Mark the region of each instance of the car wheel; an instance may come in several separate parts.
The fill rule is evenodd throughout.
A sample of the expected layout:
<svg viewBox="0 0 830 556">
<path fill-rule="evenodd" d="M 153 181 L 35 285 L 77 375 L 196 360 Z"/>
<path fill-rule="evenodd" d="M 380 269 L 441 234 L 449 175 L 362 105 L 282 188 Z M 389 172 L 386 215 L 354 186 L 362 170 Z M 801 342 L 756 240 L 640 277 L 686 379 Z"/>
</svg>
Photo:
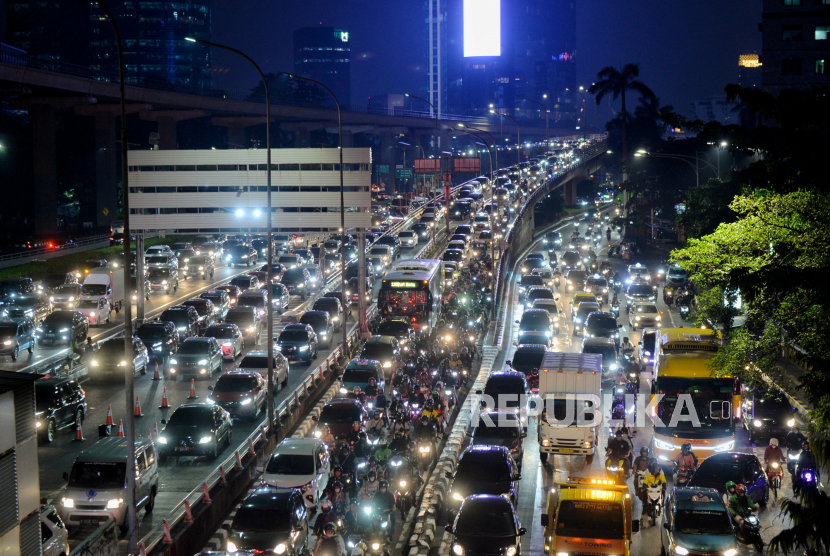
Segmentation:
<svg viewBox="0 0 830 556">
<path fill-rule="evenodd" d="M 147 502 L 144 508 L 146 513 L 150 513 L 153 511 L 156 494 L 156 487 L 152 488 Z"/>
<path fill-rule="evenodd" d="M 217 458 L 219 454 L 217 441 L 216 443 L 215 441 L 212 450 L 213 451 L 209 454 L 209 458 L 212 460 L 218 459 Z"/>
<path fill-rule="evenodd" d="M 54 441 L 57 431 L 56 424 L 54 420 L 50 419 L 47 423 L 46 429 L 43 435 L 43 442 L 50 443 Z"/>
<path fill-rule="evenodd" d="M 147 361 L 145 361 L 140 371 L 140 375 L 144 377 L 147 373 L 148 367 Z"/>
<path fill-rule="evenodd" d="M 12 357 L 12 361 L 17 361 L 19 353 L 19 347 L 20 346 L 16 345 L 13 352 L 11 356 Z"/>
<path fill-rule="evenodd" d="M 765 487 L 765 492 L 763 497 L 759 502 L 759 504 L 765 507 L 767 506 L 769 501 L 770 491 L 769 486 Z"/>
<path fill-rule="evenodd" d="M 34 353 L 35 345 L 36 342 L 33 339 L 30 343 L 28 350 L 30 355 Z"/>
</svg>

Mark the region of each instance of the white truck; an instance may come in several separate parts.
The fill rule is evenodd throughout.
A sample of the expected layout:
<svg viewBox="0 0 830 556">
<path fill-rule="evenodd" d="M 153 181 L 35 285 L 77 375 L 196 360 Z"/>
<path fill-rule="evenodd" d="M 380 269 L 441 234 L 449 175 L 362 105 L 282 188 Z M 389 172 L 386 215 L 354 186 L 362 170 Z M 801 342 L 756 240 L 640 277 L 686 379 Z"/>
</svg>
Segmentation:
<svg viewBox="0 0 830 556">
<path fill-rule="evenodd" d="M 550 454 L 573 455 L 586 455 L 586 462 L 590 464 L 597 449 L 598 433 L 602 418 L 600 410 L 602 370 L 601 355 L 590 354 L 546 352 L 539 370 L 539 413 L 538 438 L 541 459 L 544 463 Z"/>
<path fill-rule="evenodd" d="M 109 309 L 117 312 L 123 308 L 125 298 L 124 291 L 124 268 L 97 267 L 89 270 L 88 274 L 84 280 L 81 292 L 81 298 L 86 300 L 106 298 L 109 304 Z"/>
</svg>

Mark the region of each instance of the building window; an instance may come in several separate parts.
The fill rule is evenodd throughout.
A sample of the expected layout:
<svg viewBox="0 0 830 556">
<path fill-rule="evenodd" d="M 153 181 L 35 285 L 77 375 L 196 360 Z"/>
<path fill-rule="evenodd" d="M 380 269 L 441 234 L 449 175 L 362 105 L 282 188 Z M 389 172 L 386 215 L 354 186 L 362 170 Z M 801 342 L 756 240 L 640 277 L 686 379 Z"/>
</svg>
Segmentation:
<svg viewBox="0 0 830 556">
<path fill-rule="evenodd" d="M 816 26 L 815 30 L 814 39 L 818 41 L 819 40 L 827 40 L 828 36 L 828 32 L 830 31 L 830 26 Z M 828 3 L 830 3 L 830 0 L 827 0 Z"/>
<path fill-rule="evenodd" d="M 782 40 L 787 41 L 799 41 L 803 40 L 803 30 L 802 25 L 784 25 L 782 28 Z"/>
<path fill-rule="evenodd" d="M 783 5 L 788 6 L 800 6 L 802 2 L 800 1 L 802 0 L 783 0 Z"/>
<path fill-rule="evenodd" d="M 825 59 L 817 59 L 815 62 L 815 73 L 818 74 L 825 74 Z"/>
<path fill-rule="evenodd" d="M 782 63 L 781 72 L 783 76 L 795 76 L 802 75 L 802 59 L 782 59 Z"/>
</svg>

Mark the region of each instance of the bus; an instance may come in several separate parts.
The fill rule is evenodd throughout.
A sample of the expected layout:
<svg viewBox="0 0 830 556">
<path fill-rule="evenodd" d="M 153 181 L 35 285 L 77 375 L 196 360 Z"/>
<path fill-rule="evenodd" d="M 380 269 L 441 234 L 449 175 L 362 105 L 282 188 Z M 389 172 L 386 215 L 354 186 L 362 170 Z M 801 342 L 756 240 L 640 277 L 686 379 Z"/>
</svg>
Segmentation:
<svg viewBox="0 0 830 556">
<path fill-rule="evenodd" d="M 115 234 L 117 233 L 124 234 L 124 224 L 123 220 L 115 220 L 111 222 L 110 231 L 111 234 Z"/>
<path fill-rule="evenodd" d="M 736 379 L 730 376 L 716 377 L 709 366 L 722 344 L 720 332 L 714 330 L 690 328 L 672 328 L 662 330 L 656 341 L 651 398 L 662 394 L 662 398 L 651 409 L 654 423 L 653 438 L 653 455 L 664 465 L 671 463 L 680 452 L 680 448 L 683 443 L 689 442 L 698 459 L 702 460 L 716 453 L 732 451 L 735 446 L 735 427 L 740 419 L 740 393 Z M 677 407 L 675 426 L 671 426 L 672 418 Z"/>
<path fill-rule="evenodd" d="M 433 259 L 406 259 L 398 261 L 384 276 L 378 296 L 378 308 L 382 318 L 395 317 L 407 317 L 418 331 L 427 331 L 436 325 L 440 316 L 444 277 L 442 261 Z"/>
</svg>

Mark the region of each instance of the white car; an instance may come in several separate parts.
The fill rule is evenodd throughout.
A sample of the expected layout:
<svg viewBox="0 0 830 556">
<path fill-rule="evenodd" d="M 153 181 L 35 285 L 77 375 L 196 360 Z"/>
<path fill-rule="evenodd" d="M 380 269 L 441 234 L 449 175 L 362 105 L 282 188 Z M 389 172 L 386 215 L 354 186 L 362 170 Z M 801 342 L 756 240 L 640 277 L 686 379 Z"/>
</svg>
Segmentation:
<svg viewBox="0 0 830 556">
<path fill-rule="evenodd" d="M 419 241 L 418 236 L 416 232 L 412 230 L 408 230 L 399 233 L 398 237 L 401 242 L 402 246 L 407 247 L 412 247 L 417 246 Z"/>
<path fill-rule="evenodd" d="M 316 507 L 321 499 L 329 477 L 330 467 L 330 457 L 327 446 L 322 440 L 311 438 L 285 438 L 277 447 L 264 468 L 259 468 L 262 484 L 282 488 L 300 488 L 307 508 Z"/>
<path fill-rule="evenodd" d="M 654 303 L 636 303 L 631 306 L 629 313 L 629 322 L 633 330 L 646 327 L 657 328 L 661 327 L 662 314 Z"/>
<path fill-rule="evenodd" d="M 41 505 L 40 511 L 42 546 L 42 556 L 65 556 L 70 554 L 67 529 L 53 505 Z"/>
</svg>

